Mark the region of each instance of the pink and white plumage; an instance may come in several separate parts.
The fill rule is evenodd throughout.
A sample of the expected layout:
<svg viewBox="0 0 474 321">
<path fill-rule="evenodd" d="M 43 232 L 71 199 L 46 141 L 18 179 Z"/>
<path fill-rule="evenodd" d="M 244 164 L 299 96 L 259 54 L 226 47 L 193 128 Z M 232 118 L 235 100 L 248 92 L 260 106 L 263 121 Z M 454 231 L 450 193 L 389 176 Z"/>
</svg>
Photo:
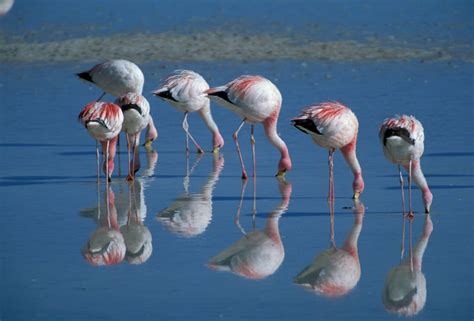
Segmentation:
<svg viewBox="0 0 474 321">
<path fill-rule="evenodd" d="M 202 76 L 195 72 L 188 70 L 176 70 L 171 75 L 166 78 L 160 88 L 156 89 L 153 94 L 167 102 L 179 111 L 184 113 L 183 128 L 185 130 L 187 140 L 186 151 L 188 151 L 188 136 L 192 140 L 199 152 L 202 154 L 203 150 L 189 132 L 189 126 L 187 121 L 188 113 L 197 112 L 213 135 L 213 147 L 214 153 L 224 146 L 224 141 L 219 131 L 218 127 L 213 119 L 211 112 L 209 99 L 203 95 L 203 92 L 209 88 L 208 84 Z"/>
<path fill-rule="evenodd" d="M 118 97 L 131 93 L 142 94 L 144 85 L 144 75 L 140 68 L 134 63 L 127 60 L 119 59 L 114 60 L 109 60 L 96 65 L 89 70 L 77 74 L 78 77 L 94 84 L 105 92 L 99 97 L 98 101 L 107 93 L 112 95 Z M 150 115 L 149 120 L 149 127 L 146 136 L 146 144 L 149 144 L 158 137 L 158 133 Z"/>
<path fill-rule="evenodd" d="M 103 151 L 105 155 L 104 168 L 105 174 L 106 172 L 107 181 L 110 180 L 114 165 L 115 149 L 118 136 L 121 130 L 124 118 L 122 111 L 118 105 L 112 103 L 102 102 L 92 102 L 87 105 L 80 113 L 78 117 L 79 121 L 84 125 L 88 132 L 97 142 L 101 142 Z M 97 168 L 97 177 L 99 181 L 98 147 L 98 146 L 96 146 Z"/>
<path fill-rule="evenodd" d="M 211 88 L 205 92 L 210 98 L 239 115 L 243 120 L 233 135 L 237 148 L 242 168 L 242 178 L 246 179 L 247 175 L 240 150 L 238 139 L 238 134 L 245 122 L 251 123 L 251 141 L 253 153 L 254 175 L 255 177 L 255 141 L 253 135 L 254 124 L 262 123 L 266 134 L 271 144 L 277 148 L 280 152 L 281 156 L 278 166 L 278 176 L 284 176 L 285 172 L 291 170 L 292 165 L 288 149 L 285 143 L 277 133 L 277 124 L 282 102 L 282 97 L 277 87 L 269 80 L 261 76 L 244 75 L 237 78 L 223 86 Z"/>
<path fill-rule="evenodd" d="M 294 126 L 305 133 L 310 135 L 314 142 L 322 147 L 329 149 L 330 177 L 330 198 L 333 198 L 332 171 L 333 154 L 336 149 L 340 149 L 354 176 L 353 185 L 354 198 L 357 199 L 364 190 L 364 183 L 362 175 L 362 170 L 356 155 L 356 147 L 359 123 L 356 116 L 349 108 L 337 102 L 325 102 L 318 105 L 308 107 L 304 109 L 300 115 L 292 120 Z"/>
<path fill-rule="evenodd" d="M 146 127 L 149 122 L 150 112 L 150 106 L 145 97 L 139 94 L 131 92 L 116 99 L 116 104 L 120 106 L 124 115 L 124 119 L 122 127 L 122 131 L 126 133 L 127 139 L 127 148 L 129 164 L 128 165 L 129 171 L 127 179 L 132 180 L 134 179 L 135 173 L 139 169 L 140 165 L 139 155 L 136 147 L 139 146 L 140 136 L 140 132 Z M 133 161 L 130 161 L 130 145 L 132 149 Z"/>
<path fill-rule="evenodd" d="M 421 168 L 420 159 L 424 151 L 424 130 L 422 124 L 413 116 L 402 115 L 393 118 L 389 118 L 384 121 L 380 127 L 379 136 L 383 149 L 385 157 L 391 162 L 398 165 L 399 169 L 403 206 L 404 208 L 403 187 L 403 180 L 400 168 L 400 164 L 408 171 L 409 177 L 409 215 L 413 216 L 411 201 L 411 179 L 413 178 L 415 182 L 422 192 L 423 200 L 425 208 L 425 212 L 429 213 L 433 197 L 425 178 Z"/>
<path fill-rule="evenodd" d="M 355 205 L 354 217 L 355 219 L 353 226 L 347 235 L 342 248 L 337 248 L 333 239 L 334 233 L 334 226 L 332 222 L 331 227 L 331 247 L 317 255 L 311 264 L 309 265 L 294 278 L 295 283 L 313 291 L 317 294 L 329 297 L 339 297 L 345 295 L 349 292 L 356 286 L 360 279 L 361 269 L 358 253 L 358 241 L 362 228 L 365 211 L 364 205 L 358 201 L 354 201 Z"/>
</svg>

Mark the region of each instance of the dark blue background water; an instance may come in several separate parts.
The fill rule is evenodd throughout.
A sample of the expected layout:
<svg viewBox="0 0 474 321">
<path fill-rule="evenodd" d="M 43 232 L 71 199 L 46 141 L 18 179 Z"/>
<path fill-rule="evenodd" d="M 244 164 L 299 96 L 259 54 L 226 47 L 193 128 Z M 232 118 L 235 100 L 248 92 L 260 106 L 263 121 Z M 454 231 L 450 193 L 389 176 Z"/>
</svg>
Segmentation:
<svg viewBox="0 0 474 321">
<path fill-rule="evenodd" d="M 140 65 L 146 76 L 145 90 L 160 136 L 153 146 L 159 155 L 153 177 L 142 178 L 147 211 L 144 223 L 153 235 L 153 254 L 143 265 L 120 264 L 116 266 L 92 267 L 81 257 L 80 250 L 97 226 L 95 221 L 79 215 L 80 210 L 96 206 L 94 143 L 76 120 L 77 114 L 85 104 L 98 96 L 100 91 L 77 80 L 73 73 L 90 68 L 90 63 L 46 64 L 0 64 L 1 127 L 0 152 L 1 271 L 0 318 L 6 320 L 364 320 L 400 319 L 385 311 L 381 299 L 385 275 L 399 263 L 401 222 L 400 201 L 396 168 L 384 159 L 377 135 L 379 125 L 386 117 L 403 113 L 414 114 L 424 124 L 426 141 L 422 165 L 434 195 L 432 214 L 434 229 L 424 256 L 422 269 L 427 281 L 426 307 L 414 318 L 418 320 L 468 320 L 472 318 L 472 216 L 474 183 L 472 129 L 472 63 L 463 61 L 391 61 L 333 62 L 288 60 L 275 62 L 255 61 L 240 63 L 229 61 L 176 63 L 156 61 Z M 214 191 L 212 220 L 203 233 L 193 238 L 179 238 L 154 218 L 157 213 L 171 204 L 182 192 L 185 172 L 184 137 L 180 125 L 182 115 L 149 94 L 159 84 L 162 77 L 175 68 L 188 68 L 199 72 L 214 86 L 246 73 L 261 74 L 275 82 L 285 97 L 278 127 L 291 152 L 295 169 L 286 176 L 294 187 L 289 208 L 278 223 L 285 250 L 285 260 L 276 272 L 263 280 L 248 280 L 229 273 L 214 271 L 205 266 L 208 260 L 243 236 L 233 222 L 241 191 L 240 168 L 231 137 L 240 120 L 226 110 L 213 106 L 214 116 L 226 141 L 223 151 L 225 165 Z M 97 24 L 94 34 L 134 31 L 156 32 L 169 29 L 204 28 L 210 18 L 210 26 L 240 21 L 259 31 L 285 32 L 287 27 L 296 31 L 317 22 L 321 27 L 309 30 L 308 37 L 355 38 L 376 34 L 391 35 L 409 40 L 434 37 L 441 42 L 471 43 L 472 4 L 460 2 L 442 4 L 435 2 L 379 4 L 375 1 L 359 6 L 354 3 L 298 1 L 290 4 L 284 1 L 251 3 L 233 1 L 193 4 L 189 2 L 90 2 L 31 1 L 16 3 L 11 12 L 0 21 L 2 30 L 19 34 L 45 28 L 39 35 L 48 38 L 48 28 L 78 35 L 89 34 L 84 25 Z M 329 247 L 329 217 L 327 205 L 327 153 L 310 142 L 308 138 L 290 126 L 289 121 L 304 106 L 324 100 L 339 100 L 353 109 L 360 121 L 358 153 L 367 187 L 361 199 L 367 208 L 358 245 L 362 276 L 354 290 L 342 298 L 329 299 L 307 292 L 293 283 L 293 278 L 319 253 Z M 257 127 L 257 228 L 264 228 L 267 216 L 281 202 L 277 181 L 273 176 L 279 154 L 266 142 L 262 129 Z M 343 208 L 351 205 L 351 174 L 338 153 L 335 168 L 336 191 L 335 240 L 340 246 L 355 219 L 349 210 Z M 191 192 L 199 192 L 212 170 L 212 154 L 206 153 L 190 178 Z M 246 230 L 252 230 L 252 185 L 250 181 L 245 197 L 240 222 Z M 190 125 L 195 138 L 209 149 L 210 137 L 197 115 L 190 115 Z M 421 197 L 418 190 L 414 190 L 414 209 L 418 212 L 413 225 L 414 242 L 421 236 L 423 222 Z M 241 140 L 246 163 L 251 163 L 248 128 L 243 128 Z M 116 178 L 111 185 L 117 197 L 128 190 L 123 178 Z M 122 174 L 126 167 L 124 154 L 121 160 Z M 142 150 L 142 163 L 146 166 L 146 154 Z"/>
</svg>

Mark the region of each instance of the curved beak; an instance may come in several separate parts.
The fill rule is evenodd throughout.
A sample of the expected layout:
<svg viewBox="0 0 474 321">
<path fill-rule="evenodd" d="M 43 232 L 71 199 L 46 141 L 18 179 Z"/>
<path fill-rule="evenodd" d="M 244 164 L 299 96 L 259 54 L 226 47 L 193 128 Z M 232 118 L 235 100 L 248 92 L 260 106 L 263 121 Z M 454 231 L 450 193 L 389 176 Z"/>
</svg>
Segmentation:
<svg viewBox="0 0 474 321">
<path fill-rule="evenodd" d="M 277 175 L 276 173 L 276 177 L 280 178 L 284 178 L 285 176 L 286 171 L 284 170 L 278 170 Z"/>
<path fill-rule="evenodd" d="M 354 200 L 358 200 L 360 198 L 360 194 L 362 194 L 358 191 L 357 191 L 355 192 L 354 193 L 353 198 Z"/>
<path fill-rule="evenodd" d="M 213 153 L 215 154 L 219 153 L 220 149 L 220 147 L 219 146 L 215 146 L 213 149 Z"/>
<path fill-rule="evenodd" d="M 147 151 L 151 151 L 152 149 L 152 144 L 153 140 L 150 139 L 146 141 L 143 145 Z"/>
</svg>

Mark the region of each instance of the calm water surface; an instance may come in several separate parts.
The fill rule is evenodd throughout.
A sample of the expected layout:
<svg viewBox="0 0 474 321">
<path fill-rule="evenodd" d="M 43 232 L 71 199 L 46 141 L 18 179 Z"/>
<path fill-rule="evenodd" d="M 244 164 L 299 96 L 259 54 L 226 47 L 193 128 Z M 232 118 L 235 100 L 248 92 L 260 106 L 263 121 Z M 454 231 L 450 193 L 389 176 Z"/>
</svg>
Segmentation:
<svg viewBox="0 0 474 321">
<path fill-rule="evenodd" d="M 474 148 L 472 141 L 473 65 L 470 61 L 452 59 L 429 61 L 411 60 L 327 61 L 290 59 L 273 61 L 213 61 L 151 61 L 140 64 L 146 78 L 144 93 L 152 105 L 152 113 L 160 135 L 151 152 L 141 151 L 142 170 L 135 184 L 125 183 L 126 154 L 121 154 L 110 189 L 95 184 L 95 144 L 75 118 L 81 109 L 101 93 L 98 89 L 76 80 L 74 73 L 89 68 L 90 62 L 0 64 L 0 91 L 2 102 L 0 150 L 1 270 L 0 319 L 8 320 L 399 320 L 398 315 L 388 312 L 382 299 L 385 279 L 393 268 L 402 269 L 400 258 L 402 222 L 400 194 L 396 168 L 384 159 L 377 135 L 379 124 L 389 115 L 408 113 L 416 116 L 425 126 L 425 154 L 421 162 L 434 196 L 431 218 L 425 218 L 419 190 L 413 189 L 415 216 L 412 227 L 414 258 L 420 269 L 416 280 L 426 279 L 426 299 L 413 320 L 472 320 L 472 223 L 474 179 Z M 284 100 L 278 130 L 289 146 L 294 168 L 283 183 L 274 177 L 279 155 L 265 139 L 262 128 L 257 126 L 257 182 L 242 186 L 239 163 L 231 136 L 240 120 L 228 111 L 213 105 L 213 114 L 227 143 L 219 156 L 208 152 L 201 157 L 192 153 L 186 161 L 181 123 L 182 115 L 149 94 L 159 84 L 162 77 L 176 68 L 190 68 L 202 74 L 211 85 L 218 85 L 244 73 L 263 74 L 280 87 Z M 358 153 L 366 185 L 361 204 L 353 204 L 351 187 L 352 177 L 339 152 L 335 160 L 335 194 L 334 236 L 336 249 L 358 254 L 359 262 L 348 259 L 345 266 L 355 275 L 352 289 L 330 296 L 315 293 L 296 283 L 312 282 L 312 275 L 300 275 L 306 268 L 318 270 L 316 258 L 336 251 L 330 240 L 331 219 L 326 200 L 328 180 L 327 152 L 315 146 L 305 135 L 290 126 L 289 120 L 308 104 L 328 100 L 339 100 L 353 109 L 360 121 Z M 463 19 L 453 32 L 443 28 L 462 13 L 465 5 L 458 1 L 447 14 L 439 7 L 421 23 L 408 28 L 400 21 L 363 28 L 356 17 L 339 23 L 337 28 L 386 33 L 397 32 L 415 40 L 438 16 L 442 40 L 470 41 L 473 35 L 463 34 Z M 48 25 L 39 15 L 25 22 L 35 7 L 68 30 L 74 30 L 71 9 L 54 12 L 33 6 L 32 10 L 19 3 L 1 23 L 8 32 L 16 22 L 20 36 L 28 28 Z M 102 249 L 114 246 L 118 265 L 91 266 L 83 254 L 87 243 Z M 190 125 L 194 137 L 210 150 L 211 138 L 198 116 L 191 114 Z M 170 17 L 152 24 L 149 13 L 139 20 L 138 27 L 161 31 L 175 24 Z M 245 161 L 250 169 L 251 159 L 248 126 L 240 134 Z M 231 17 L 230 9 L 220 4 L 209 17 Z M 289 19 L 292 29 L 310 23 L 310 17 Z M 100 6 L 96 15 L 118 15 L 111 8 Z M 407 223 L 404 257 L 408 257 L 410 236 Z M 114 31 L 110 22 L 104 32 L 124 31 L 123 20 Z M 244 6 L 230 2 L 243 17 Z M 255 24 L 258 14 L 241 18 Z M 79 23 L 93 18 L 80 14 Z M 320 2 L 329 11 L 335 4 Z M 305 1 L 301 1 L 302 8 L 314 8 Z M 417 296 L 425 290 L 419 284 Z M 264 11 L 263 6 L 256 6 L 256 12 Z"/>
</svg>

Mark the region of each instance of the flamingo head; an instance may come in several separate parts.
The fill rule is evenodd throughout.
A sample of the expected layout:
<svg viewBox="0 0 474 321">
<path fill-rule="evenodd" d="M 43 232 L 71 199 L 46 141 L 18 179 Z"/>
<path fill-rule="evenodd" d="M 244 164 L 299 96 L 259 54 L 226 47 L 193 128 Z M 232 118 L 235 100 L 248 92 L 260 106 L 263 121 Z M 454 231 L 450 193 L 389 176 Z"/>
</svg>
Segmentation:
<svg viewBox="0 0 474 321">
<path fill-rule="evenodd" d="M 216 131 L 213 135 L 213 151 L 214 153 L 218 153 L 221 147 L 222 148 L 224 145 L 224 140 L 219 131 Z"/>
<path fill-rule="evenodd" d="M 284 176 L 286 172 L 291 170 L 292 168 L 292 163 L 290 158 L 288 154 L 280 159 L 278 166 L 278 171 L 276 175 L 276 176 L 280 178 L 284 177 Z"/>
<path fill-rule="evenodd" d="M 422 195 L 425 208 L 425 213 L 430 213 L 431 203 L 432 205 L 433 196 L 429 189 L 430 188 L 425 188 L 424 190 L 423 188 Z"/>
<path fill-rule="evenodd" d="M 364 182 L 361 173 L 358 173 L 354 175 L 353 188 L 354 194 L 353 199 L 359 199 L 360 195 L 364 190 Z"/>
</svg>

